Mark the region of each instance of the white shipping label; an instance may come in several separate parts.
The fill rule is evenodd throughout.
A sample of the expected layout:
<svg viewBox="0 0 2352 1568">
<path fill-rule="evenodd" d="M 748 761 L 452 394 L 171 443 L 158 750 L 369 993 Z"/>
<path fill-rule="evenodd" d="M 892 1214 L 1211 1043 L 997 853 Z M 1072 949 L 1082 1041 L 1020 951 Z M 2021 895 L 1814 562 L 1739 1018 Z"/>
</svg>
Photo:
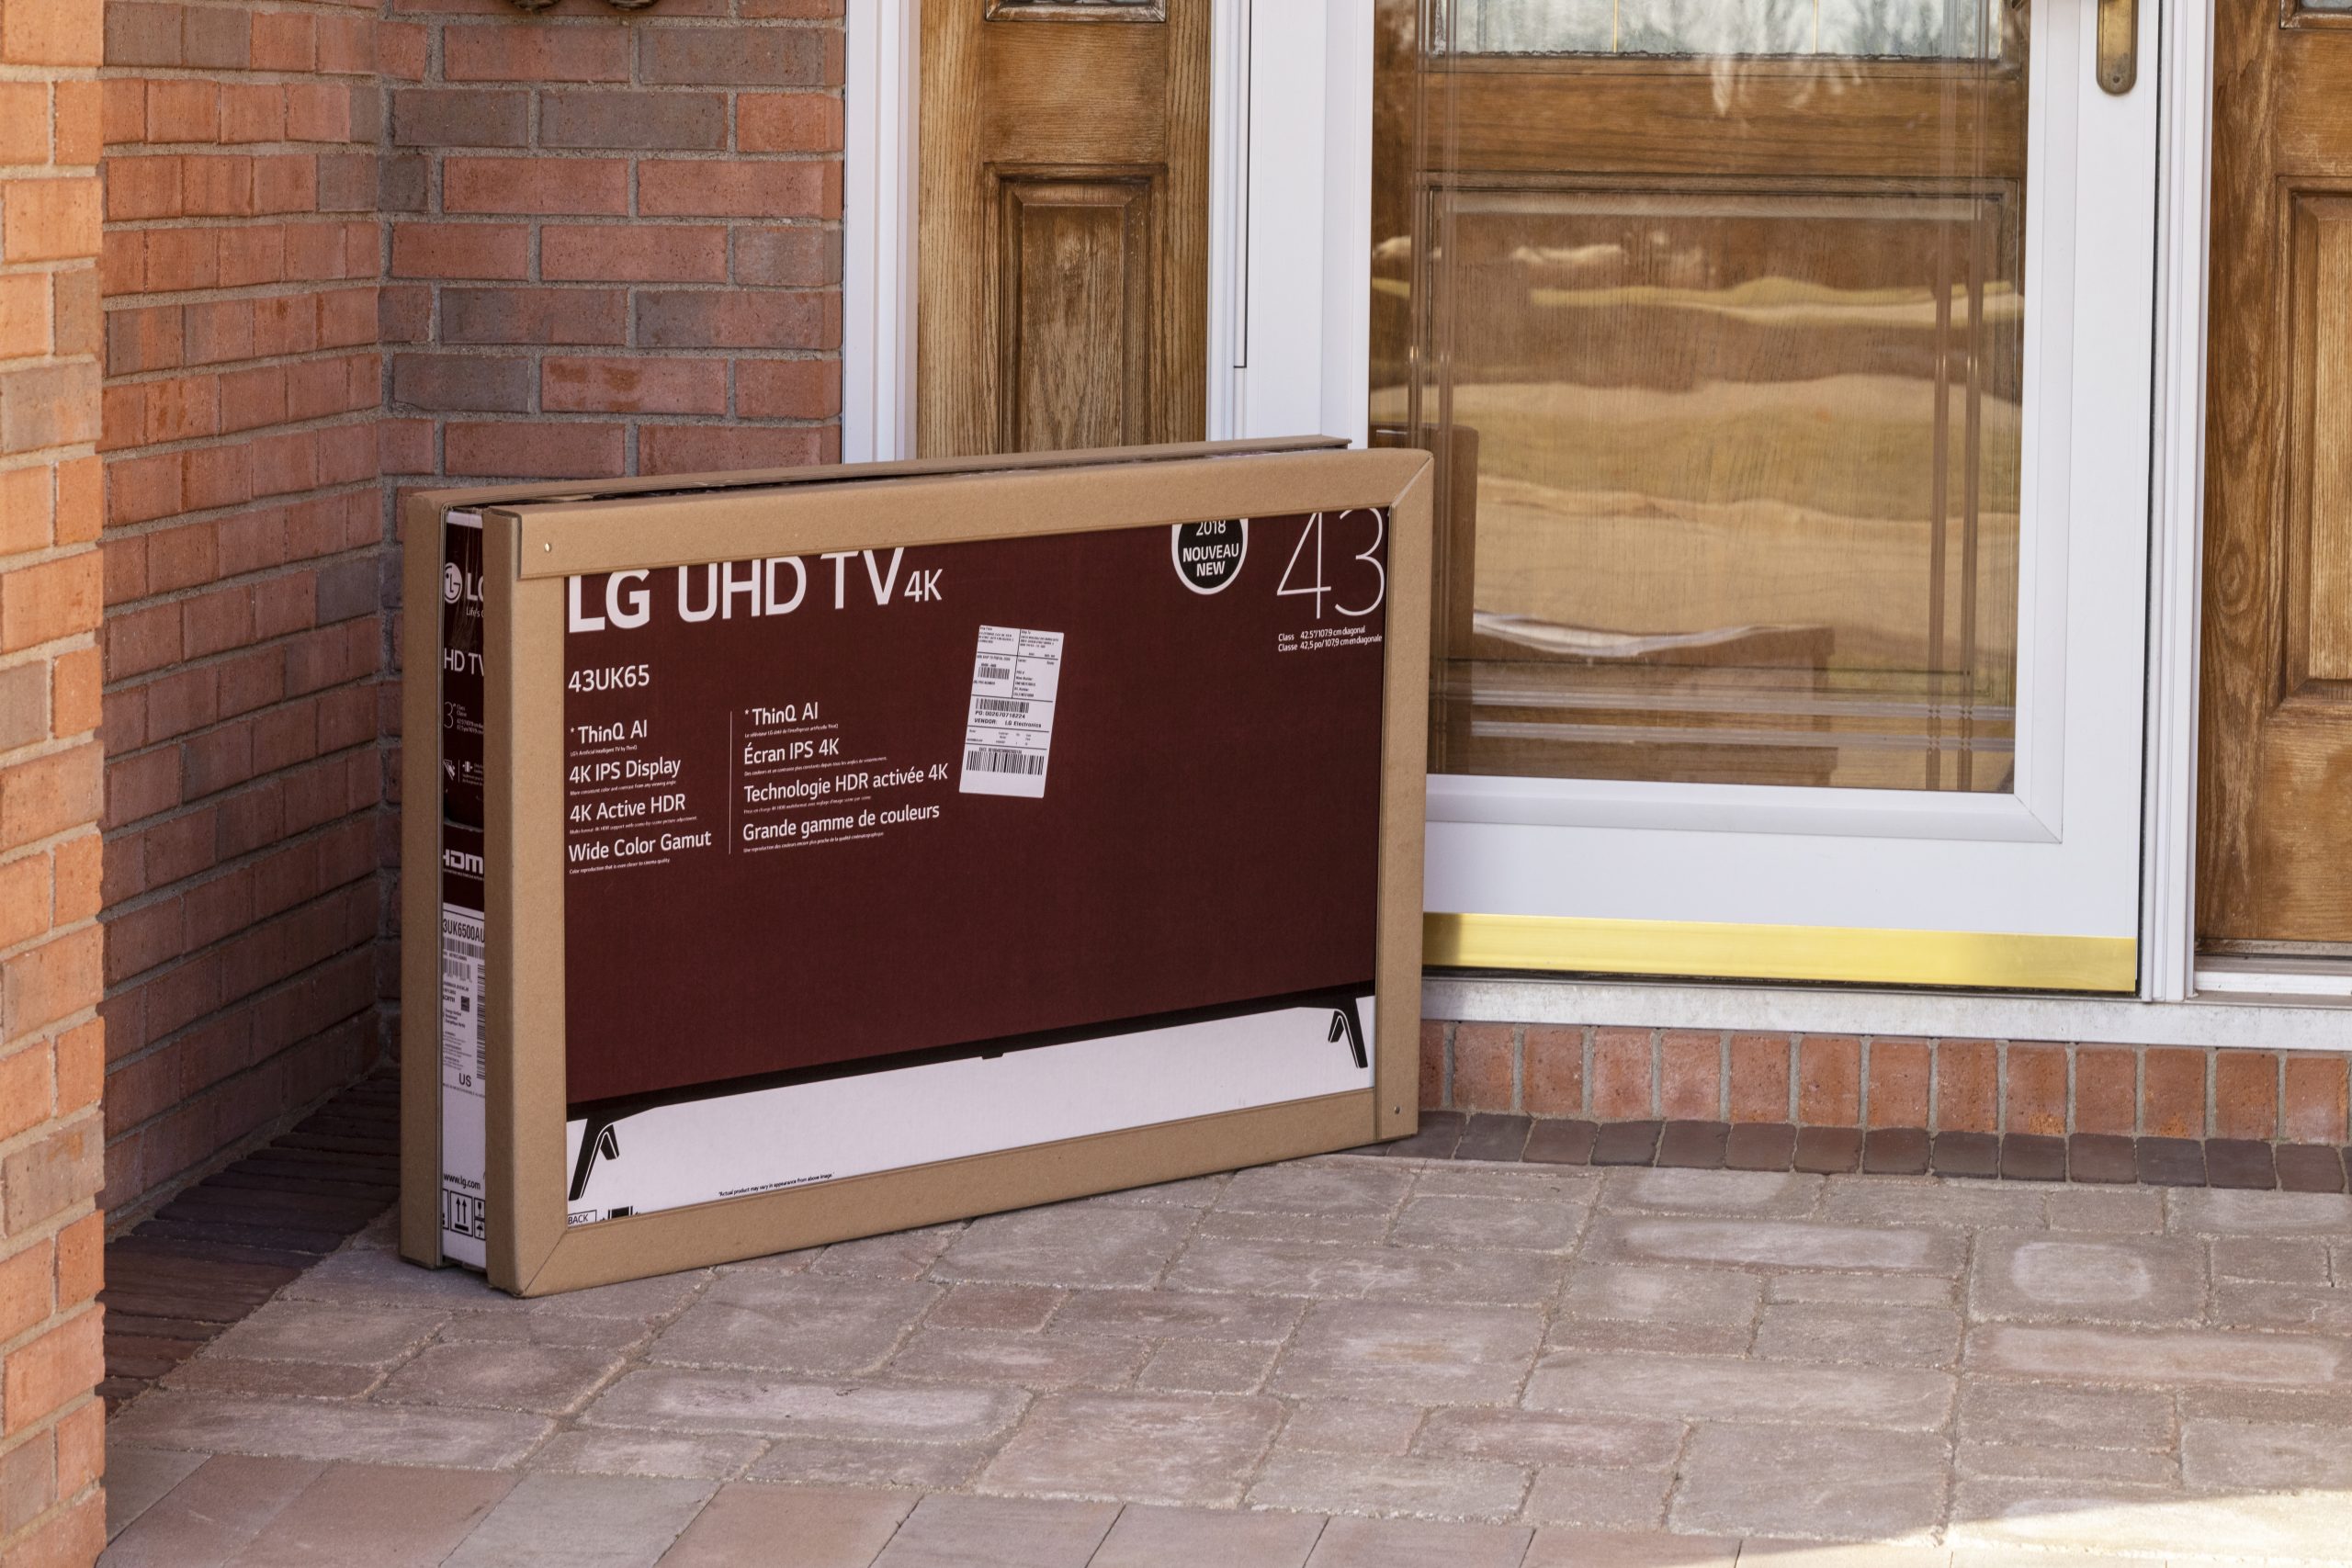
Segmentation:
<svg viewBox="0 0 2352 1568">
<path fill-rule="evenodd" d="M 441 906 L 442 1179 L 443 1252 L 454 1260 L 485 1267 L 483 1203 L 485 1167 L 486 1053 L 482 1022 L 485 927 L 481 912 L 447 902 Z"/>
<path fill-rule="evenodd" d="M 1064 641 L 1063 633 L 982 626 L 978 632 L 959 792 L 1041 798 L 1045 794 Z"/>
</svg>

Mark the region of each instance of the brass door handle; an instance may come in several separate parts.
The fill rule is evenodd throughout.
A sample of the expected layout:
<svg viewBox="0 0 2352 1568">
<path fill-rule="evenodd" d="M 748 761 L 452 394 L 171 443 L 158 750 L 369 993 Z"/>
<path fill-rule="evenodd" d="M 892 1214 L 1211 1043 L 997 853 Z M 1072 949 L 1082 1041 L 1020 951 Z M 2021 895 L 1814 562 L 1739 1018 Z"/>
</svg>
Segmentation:
<svg viewBox="0 0 2352 1568">
<path fill-rule="evenodd" d="M 2097 0 L 2098 10 L 2095 73 L 2099 86 L 2109 95 L 2127 95 L 2136 84 L 2139 0 Z"/>
</svg>

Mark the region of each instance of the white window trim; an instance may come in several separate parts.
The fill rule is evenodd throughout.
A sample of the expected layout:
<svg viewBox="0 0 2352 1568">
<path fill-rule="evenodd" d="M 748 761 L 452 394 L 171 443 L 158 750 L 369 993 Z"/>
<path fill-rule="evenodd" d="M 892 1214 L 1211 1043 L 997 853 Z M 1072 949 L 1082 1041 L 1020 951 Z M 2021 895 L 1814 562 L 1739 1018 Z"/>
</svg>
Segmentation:
<svg viewBox="0 0 2352 1568">
<path fill-rule="evenodd" d="M 851 0 L 846 21 L 843 175 L 842 458 L 845 462 L 887 461 L 914 457 L 916 265 L 920 0 Z"/>
<path fill-rule="evenodd" d="M 2142 908 L 2142 1001 L 1508 977 L 1430 980 L 1425 994 L 1432 1016 L 1504 1021 L 1596 1021 L 1903 1034 L 1975 1034 L 2157 1043 L 2343 1049 L 2348 1020 L 2344 1007 L 2232 990 L 2197 998 L 2194 886 L 2213 0 L 2168 0 L 2160 16 L 2162 48 L 2145 88 L 2162 94 L 2155 460 Z M 1363 441 L 1369 300 L 1371 18 L 1367 0 L 1325 0 L 1319 5 L 1214 0 L 1212 127 L 1211 434 L 1221 436 L 1322 432 Z M 850 0 L 846 83 L 842 457 L 854 462 L 912 456 L 918 0 Z M 1985 820 L 1962 836 L 2007 837 L 2015 827 Z"/>
</svg>

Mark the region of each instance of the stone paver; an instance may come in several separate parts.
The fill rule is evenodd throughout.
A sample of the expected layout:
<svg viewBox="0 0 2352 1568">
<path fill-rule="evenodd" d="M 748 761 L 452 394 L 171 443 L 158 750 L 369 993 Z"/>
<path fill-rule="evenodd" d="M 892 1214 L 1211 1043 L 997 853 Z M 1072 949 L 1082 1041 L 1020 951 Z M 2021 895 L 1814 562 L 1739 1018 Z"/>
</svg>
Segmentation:
<svg viewBox="0 0 2352 1568">
<path fill-rule="evenodd" d="M 1329 1156 L 530 1302 L 506 1300 L 469 1275 L 407 1267 L 377 1224 L 123 1409 L 110 1426 L 117 1531 L 107 1568 L 244 1568 L 288 1562 L 764 1568 L 2111 1568 L 2110 1561 L 2206 1568 L 2236 1554 L 2308 1564 L 2352 1562 L 2352 1197 L 2293 1192 L 2043 1187 L 1942 1179 Z"/>
<path fill-rule="evenodd" d="M 219 1568 L 237 1554 L 325 1471 L 322 1463 L 302 1460 L 223 1455 L 207 1459 L 160 1498 L 154 1500 L 110 1543 L 104 1560 L 108 1568 Z"/>
<path fill-rule="evenodd" d="M 1683 1481 L 1673 1506 L 1674 1526 L 1701 1534 L 1739 1534 L 1892 1542 L 1926 1540 L 1942 1521 L 1950 1475 L 1947 1447 L 1940 1436 L 1920 1433 L 1722 1426 L 1700 1428 L 1685 1455 Z"/>
<path fill-rule="evenodd" d="M 1248 1499 L 1253 1506 L 1358 1515 L 1432 1517 L 1456 1519 L 1507 1520 L 1520 1513 L 1531 1477 L 1526 1467 L 1491 1461 L 1408 1456 L 1351 1456 L 1278 1450 L 1267 1461 Z"/>
<path fill-rule="evenodd" d="M 448 1568 L 653 1568 L 716 1489 L 709 1482 L 538 1474 L 525 1477 L 489 1513 L 442 1565 Z"/>
<path fill-rule="evenodd" d="M 1196 1568 L 1217 1563 L 1249 1564 L 1252 1568 L 1303 1568 L 1324 1529 L 1324 1520 L 1310 1515 L 1237 1512 L 1227 1513 L 1136 1506 L 1125 1508 L 1089 1563 L 1089 1568 Z"/>
<path fill-rule="evenodd" d="M 803 1432 L 914 1441 L 958 1441 L 991 1436 L 1009 1427 L 1026 1402 L 1024 1396 L 1012 1389 L 817 1383 L 776 1379 L 751 1373 L 656 1367 L 628 1373 L 590 1405 L 582 1419 L 596 1424 L 708 1432 Z"/>
<path fill-rule="evenodd" d="M 1637 1354 L 1575 1353 L 1549 1356 L 1530 1381 L 1524 1402 L 1530 1408 L 1680 1416 L 1693 1419 L 1811 1424 L 1927 1430 L 1942 1427 L 1949 1415 L 1955 1385 L 1952 1376 L 1940 1371 Z"/>
<path fill-rule="evenodd" d="M 205 1455 L 183 1451 L 142 1449 L 113 1444 L 107 1457 L 105 1485 L 108 1537 L 114 1538 L 207 1461 Z"/>
<path fill-rule="evenodd" d="M 670 1551 L 661 1559 L 662 1568 L 738 1568 L 753 1562 L 764 1568 L 866 1568 L 888 1543 L 915 1503 L 909 1495 L 811 1487 L 740 1484 L 723 1488 L 698 1514 Z"/>
<path fill-rule="evenodd" d="M 1044 1398 L 979 1479 L 982 1489 L 998 1493 L 1084 1495 L 1168 1504 L 1228 1504 L 1238 1500 L 1254 1464 L 1271 1443 L 1283 1416 L 1281 1404 L 1271 1398 L 1135 1393 L 1072 1393 Z"/>
<path fill-rule="evenodd" d="M 937 1285 L 740 1269 L 723 1275 L 654 1340 L 650 1355 L 653 1360 L 696 1366 L 719 1366 L 824 1373 L 847 1373 L 870 1369 L 884 1360 L 942 1292 Z"/>
<path fill-rule="evenodd" d="M 1971 1280 L 1970 1307 L 1976 1317 L 2166 1325 L 2197 1323 L 2202 1317 L 2207 1293 L 2205 1247 L 2191 1239 L 1987 1235 L 1979 1245 Z"/>
<path fill-rule="evenodd" d="M 876 1561 L 876 1568 L 1085 1568 L 1120 1512 L 1116 1505 L 933 1495 L 922 1500 Z"/>
<path fill-rule="evenodd" d="M 500 1474 L 351 1464 L 331 1466 L 277 1514 L 228 1564 L 234 1568 L 437 1568 L 515 1485 L 514 1477 Z"/>
<path fill-rule="evenodd" d="M 516 1412 L 432 1408 L 302 1399 L 263 1399 L 158 1389 L 137 1400 L 110 1423 L 110 1441 L 205 1452 L 336 1460 L 392 1464 L 456 1465 L 487 1469 L 510 1469 L 555 1430 L 553 1421 Z"/>
<path fill-rule="evenodd" d="M 1420 1405 L 1504 1403 L 1514 1398 L 1535 1360 L 1544 1328 L 1541 1314 L 1527 1308 L 1422 1306 L 1383 1303 L 1339 1303 L 1316 1306 L 1273 1373 L 1272 1392 L 1294 1396 L 1398 1402 Z"/>
</svg>

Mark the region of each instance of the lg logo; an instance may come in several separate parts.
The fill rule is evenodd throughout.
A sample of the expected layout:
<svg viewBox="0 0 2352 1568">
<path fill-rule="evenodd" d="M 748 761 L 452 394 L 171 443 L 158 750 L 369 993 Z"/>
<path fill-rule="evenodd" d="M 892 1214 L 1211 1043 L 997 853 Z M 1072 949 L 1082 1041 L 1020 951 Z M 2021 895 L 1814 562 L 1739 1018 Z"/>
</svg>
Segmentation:
<svg viewBox="0 0 2352 1568">
<path fill-rule="evenodd" d="M 455 604 L 463 597 L 465 584 L 463 570 L 455 562 L 445 565 L 444 577 L 444 593 L 445 603 Z"/>
</svg>

